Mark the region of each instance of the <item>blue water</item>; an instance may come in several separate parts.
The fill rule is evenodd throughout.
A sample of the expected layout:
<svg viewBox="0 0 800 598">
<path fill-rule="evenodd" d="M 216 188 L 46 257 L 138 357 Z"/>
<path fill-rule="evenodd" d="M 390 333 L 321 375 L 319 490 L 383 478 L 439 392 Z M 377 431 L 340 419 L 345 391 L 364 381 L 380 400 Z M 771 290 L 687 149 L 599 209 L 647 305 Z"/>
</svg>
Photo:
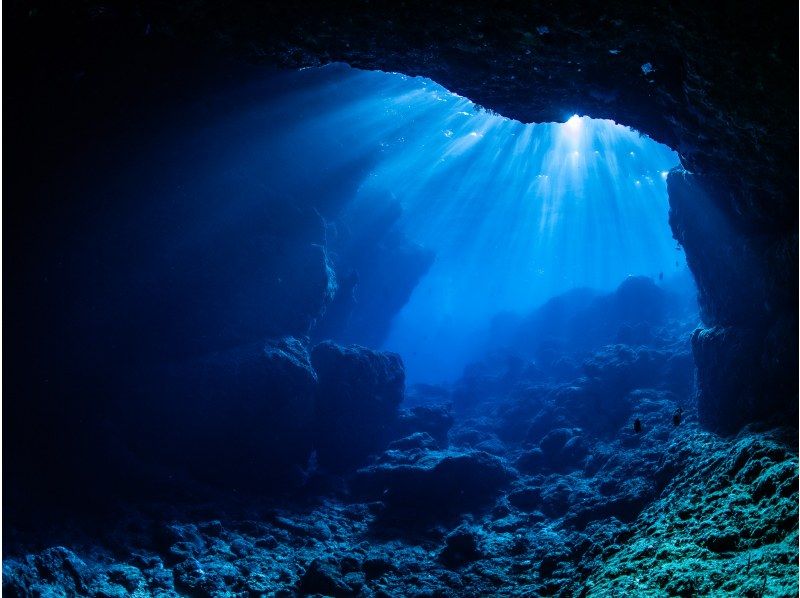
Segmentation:
<svg viewBox="0 0 800 598">
<path fill-rule="evenodd" d="M 410 381 L 439 382 L 458 378 L 465 364 L 481 352 L 489 320 L 501 311 L 523 314 L 553 296 L 578 286 L 610 291 L 629 275 L 644 275 L 656 278 L 685 274 L 686 263 L 667 226 L 666 172 L 680 163 L 672 150 L 613 122 L 571 115 L 564 122 L 527 125 L 493 114 L 425 79 L 331 67 L 337 76 L 336 102 L 323 107 L 301 126 L 318 149 L 331 142 L 325 161 L 346 161 L 371 147 L 379 156 L 360 185 L 354 204 L 398 201 L 404 210 L 399 225 L 410 239 L 435 253 L 435 263 L 414 290 L 410 300 L 396 317 L 383 347 L 402 354 Z"/>
<path fill-rule="evenodd" d="M 357 214 L 359 206 L 400 203 L 402 214 L 397 225 L 411 241 L 435 253 L 435 261 L 394 320 L 382 347 L 402 354 L 410 383 L 456 380 L 467 363 L 481 353 L 492 316 L 502 312 L 524 314 L 554 296 L 578 286 L 610 291 L 630 274 L 669 278 L 686 274 L 686 262 L 669 231 L 666 174 L 680 163 L 674 151 L 614 122 L 566 114 L 563 122 L 527 125 L 493 114 L 425 79 L 387 73 L 358 71 L 341 64 L 311 69 L 278 78 L 282 91 L 238 119 L 247 124 L 246 142 L 224 159 L 236 161 L 225 176 L 257 179 L 271 194 L 344 195 L 339 201 Z"/>
</svg>

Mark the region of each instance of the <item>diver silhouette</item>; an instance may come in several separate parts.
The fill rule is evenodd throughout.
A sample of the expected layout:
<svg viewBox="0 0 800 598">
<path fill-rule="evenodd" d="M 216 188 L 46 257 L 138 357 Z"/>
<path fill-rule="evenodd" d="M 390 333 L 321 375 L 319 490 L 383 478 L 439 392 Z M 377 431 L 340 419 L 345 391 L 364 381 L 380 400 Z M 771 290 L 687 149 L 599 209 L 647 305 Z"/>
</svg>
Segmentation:
<svg viewBox="0 0 800 598">
<path fill-rule="evenodd" d="M 639 418 L 636 418 L 633 425 L 634 432 L 638 434 L 642 432 L 642 424 Z"/>
<path fill-rule="evenodd" d="M 678 407 L 673 414 L 672 421 L 674 426 L 679 426 L 682 420 L 682 415 L 683 411 L 681 407 Z"/>
</svg>

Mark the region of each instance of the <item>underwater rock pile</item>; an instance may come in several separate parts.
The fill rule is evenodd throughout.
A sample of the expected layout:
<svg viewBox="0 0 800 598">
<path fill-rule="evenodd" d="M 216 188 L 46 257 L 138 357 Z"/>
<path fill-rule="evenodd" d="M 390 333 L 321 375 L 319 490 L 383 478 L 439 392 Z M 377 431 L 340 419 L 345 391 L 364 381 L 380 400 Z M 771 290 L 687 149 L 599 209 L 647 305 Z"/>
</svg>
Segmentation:
<svg viewBox="0 0 800 598">
<path fill-rule="evenodd" d="M 306 401 L 316 401 L 318 466 L 306 469 L 293 498 L 262 494 L 256 505 L 213 504 L 203 508 L 149 506 L 128 512 L 119 532 L 96 536 L 76 535 L 71 543 L 31 552 L 21 546 L 3 564 L 3 595 L 160 596 L 419 596 L 524 595 L 565 596 L 741 594 L 747 596 L 792 596 L 798 593 L 798 461 L 794 430 L 751 427 L 728 439 L 700 429 L 691 390 L 690 323 L 677 327 L 670 311 L 633 325 L 646 328 L 650 344 L 630 345 L 615 342 L 559 355 L 574 366 L 548 371 L 521 354 L 489 357 L 449 391 L 456 407 L 433 403 L 402 410 L 403 368 L 398 356 L 324 342 L 308 352 L 298 340 L 276 341 L 264 353 L 271 372 Z M 597 341 L 618 340 L 618 331 L 599 334 Z M 458 401 L 469 385 L 469 401 Z"/>
<path fill-rule="evenodd" d="M 360 474 L 375 482 L 375 467 L 388 476 L 389 497 L 372 496 L 373 501 L 326 500 L 309 509 L 277 509 L 254 520 L 175 522 L 151 533 L 150 546 L 126 545 L 80 551 L 59 547 L 4 562 L 4 595 L 166 596 L 277 595 L 375 596 L 530 595 L 588 596 L 741 593 L 748 596 L 791 596 L 797 594 L 797 457 L 775 433 L 749 430 L 728 441 L 699 430 L 695 423 L 674 427 L 669 419 L 674 403 L 643 397 L 638 405 L 646 410 L 641 437 L 628 430 L 618 440 L 588 448 L 585 457 L 559 464 L 556 471 L 514 472 L 512 456 L 491 457 L 479 452 L 460 457 L 438 455 L 436 447 L 404 446 Z M 457 489 L 488 488 L 471 513 L 441 513 L 439 501 L 453 497 Z M 422 525 L 408 526 L 413 514 L 398 515 L 394 500 L 403 489 L 429 493 L 430 503 L 412 502 L 415 511 L 433 517 Z M 393 465 L 395 472 L 386 474 L 387 459 L 429 459 L 433 467 Z M 480 480 L 489 473 L 498 477 L 492 482 Z M 513 482 L 500 493 L 507 477 Z M 114 554 L 135 555 L 121 559 Z"/>
</svg>

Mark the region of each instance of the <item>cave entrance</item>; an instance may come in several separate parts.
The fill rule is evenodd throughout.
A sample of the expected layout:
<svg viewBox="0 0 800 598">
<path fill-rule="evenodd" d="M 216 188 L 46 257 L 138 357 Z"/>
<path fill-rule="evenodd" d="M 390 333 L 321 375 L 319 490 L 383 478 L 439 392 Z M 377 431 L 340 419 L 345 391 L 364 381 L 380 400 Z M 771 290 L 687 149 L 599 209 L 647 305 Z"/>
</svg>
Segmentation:
<svg viewBox="0 0 800 598">
<path fill-rule="evenodd" d="M 568 312 L 586 308 L 591 300 L 614 291 L 630 277 L 646 277 L 662 295 L 642 295 L 632 303 L 664 300 L 680 306 L 680 315 L 691 329 L 697 322 L 694 284 L 681 249 L 672 236 L 668 223 L 667 173 L 680 164 L 675 151 L 615 122 L 566 113 L 563 123 L 525 124 L 488 112 L 426 79 L 333 66 L 319 71 L 340 76 L 347 84 L 336 88 L 343 103 L 328 116 L 320 114 L 315 122 L 353 141 L 341 144 L 337 160 L 350 153 L 370 152 L 373 156 L 353 198 L 329 228 L 328 240 L 342 291 L 355 297 L 344 316 L 332 305 L 327 321 L 340 319 L 339 325 L 322 330 L 338 340 L 382 347 L 402 354 L 409 382 L 435 383 L 456 381 L 466 366 L 492 350 L 525 343 L 512 331 L 535 317 L 537 309 L 557 297 L 570 296 Z M 628 317 L 598 313 L 596 317 L 624 320 Z M 545 334 L 541 328 L 527 328 L 530 335 Z M 626 340 L 607 335 L 603 342 Z"/>
</svg>

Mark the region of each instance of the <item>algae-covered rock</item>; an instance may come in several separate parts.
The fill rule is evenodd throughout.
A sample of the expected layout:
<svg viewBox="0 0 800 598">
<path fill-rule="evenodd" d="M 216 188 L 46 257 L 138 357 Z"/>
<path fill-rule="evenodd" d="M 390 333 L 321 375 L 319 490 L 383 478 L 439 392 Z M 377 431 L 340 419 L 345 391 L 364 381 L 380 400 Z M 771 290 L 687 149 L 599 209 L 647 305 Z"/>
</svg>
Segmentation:
<svg viewBox="0 0 800 598">
<path fill-rule="evenodd" d="M 592 574 L 586 585 L 589 596 L 629 595 L 650 596 L 736 595 L 745 596 L 796 596 L 798 592 L 797 559 L 798 525 L 797 456 L 776 434 L 746 430 L 729 442 L 703 433 L 687 440 L 693 445 L 694 457 L 684 461 L 685 467 L 668 486 L 663 495 L 641 514 L 632 527 L 630 540 Z"/>
</svg>

